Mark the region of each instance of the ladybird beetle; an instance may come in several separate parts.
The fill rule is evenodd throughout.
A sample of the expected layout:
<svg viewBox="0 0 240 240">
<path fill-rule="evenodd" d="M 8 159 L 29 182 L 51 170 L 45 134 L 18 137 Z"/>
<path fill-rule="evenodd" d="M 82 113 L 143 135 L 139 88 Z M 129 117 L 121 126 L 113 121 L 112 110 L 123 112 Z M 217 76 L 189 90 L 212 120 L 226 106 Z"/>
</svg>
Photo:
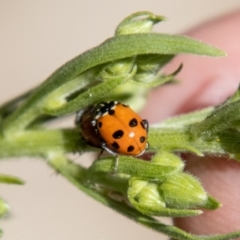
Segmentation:
<svg viewBox="0 0 240 240">
<path fill-rule="evenodd" d="M 111 101 L 109 102 L 102 102 L 94 106 L 86 107 L 88 108 L 78 111 L 76 119 L 76 123 L 80 128 L 81 133 L 83 137 L 89 145 L 96 147 L 101 148 L 114 155 L 122 154 L 123 155 L 127 155 L 138 156 L 144 153 L 148 146 L 147 140 L 148 128 L 148 121 L 143 119 L 128 106 L 119 102 Z"/>
</svg>

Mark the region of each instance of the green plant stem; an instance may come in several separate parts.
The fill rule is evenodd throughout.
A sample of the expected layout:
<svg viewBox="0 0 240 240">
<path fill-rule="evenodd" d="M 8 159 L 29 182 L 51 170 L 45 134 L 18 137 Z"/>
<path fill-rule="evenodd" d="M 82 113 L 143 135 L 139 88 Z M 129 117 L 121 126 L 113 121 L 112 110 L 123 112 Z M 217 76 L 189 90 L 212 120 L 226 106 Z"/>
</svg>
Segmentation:
<svg viewBox="0 0 240 240">
<path fill-rule="evenodd" d="M 87 149 L 86 145 L 81 141 L 79 131 L 75 129 L 61 129 L 55 130 L 37 129 L 35 130 L 31 130 L 20 132 L 14 135 L 10 138 L 0 138 L 0 158 L 11 157 L 31 156 L 40 157 L 44 157 L 47 153 L 56 151 L 69 152 L 79 152 Z"/>
<path fill-rule="evenodd" d="M 194 153 L 200 156 L 203 156 L 203 154 L 224 155 L 229 153 L 221 147 L 221 143 L 214 139 L 207 141 L 202 138 L 194 138 L 188 129 L 189 128 L 178 129 L 150 128 L 149 136 L 148 141 L 149 139 L 150 148 L 154 150 L 159 149 L 171 151 L 190 152 Z"/>
<path fill-rule="evenodd" d="M 78 152 L 95 149 L 90 148 L 81 140 L 79 131 L 76 129 L 61 129 L 57 130 L 37 129 L 33 129 L 18 133 L 8 138 L 0 138 L 0 158 L 6 157 L 23 156 L 33 156 L 42 157 L 48 152 L 56 151 L 71 152 Z M 207 141 L 202 138 L 193 138 L 187 128 L 180 129 L 150 128 L 148 139 L 150 147 L 150 151 L 159 149 L 173 151 L 192 152 L 201 156 L 204 154 L 225 155 L 229 153 L 221 146 L 221 142 L 214 139 Z M 99 150 L 95 148 L 97 152 Z"/>
</svg>

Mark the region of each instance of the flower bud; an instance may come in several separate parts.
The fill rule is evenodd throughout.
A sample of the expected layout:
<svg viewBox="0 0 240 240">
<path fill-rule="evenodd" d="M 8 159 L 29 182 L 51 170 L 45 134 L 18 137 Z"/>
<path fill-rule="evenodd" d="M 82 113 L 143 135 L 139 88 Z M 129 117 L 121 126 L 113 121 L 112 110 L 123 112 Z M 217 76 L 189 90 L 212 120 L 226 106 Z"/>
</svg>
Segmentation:
<svg viewBox="0 0 240 240">
<path fill-rule="evenodd" d="M 130 179 L 129 183 L 128 196 L 131 203 L 138 209 L 143 212 L 146 211 L 153 210 L 159 208 L 164 208 L 165 204 L 160 195 L 158 189 L 158 185 L 154 183 L 153 183 L 133 177 L 133 178 Z"/>
<path fill-rule="evenodd" d="M 180 172 L 182 173 L 178 173 L 168 176 L 166 180 L 160 185 L 159 190 L 160 190 L 162 194 L 161 195 L 166 203 L 167 207 L 180 209 L 184 209 L 200 207 L 205 205 L 208 199 L 208 197 L 206 193 L 198 180 L 191 175 L 189 174 L 184 173 Z"/>
<path fill-rule="evenodd" d="M 168 152 L 162 151 L 160 151 L 156 153 L 151 160 L 151 163 L 156 164 L 163 166 L 175 167 L 175 171 L 173 172 L 178 172 L 182 170 L 183 170 L 184 166 L 184 162 L 182 161 L 180 157 L 179 157 L 175 154 Z"/>
<path fill-rule="evenodd" d="M 138 12 L 131 15 L 126 18 L 120 23 L 115 32 L 115 35 L 121 35 L 141 33 L 148 33 L 152 32 L 152 29 L 155 24 L 166 19 L 162 16 L 155 15 L 150 12 Z M 133 79 L 135 81 L 143 83 L 151 83 L 156 81 L 156 75 L 162 67 L 172 59 L 175 55 L 165 55 L 153 54 L 151 55 L 138 56 L 136 60 L 137 67 L 137 72 Z"/>
<path fill-rule="evenodd" d="M 6 202 L 1 199 L 0 200 L 0 218 L 7 214 L 9 210 L 9 206 Z"/>
<path fill-rule="evenodd" d="M 131 15 L 124 19 L 118 26 L 115 32 L 115 35 L 121 35 L 137 33 L 147 33 L 152 31 L 153 25 L 161 21 L 165 20 L 166 19 L 162 16 L 154 15 L 153 13 L 149 12 L 138 12 L 136 13 Z"/>
<path fill-rule="evenodd" d="M 184 209 L 172 208 L 167 206 L 164 200 L 161 195 L 161 191 L 158 185 L 162 183 L 158 181 L 150 181 L 139 179 L 134 177 L 129 180 L 128 198 L 131 203 L 136 209 L 144 214 L 149 215 L 159 216 L 178 217 L 195 216 L 200 214 L 203 212 L 200 210 Z"/>
<path fill-rule="evenodd" d="M 98 77 L 104 81 L 104 80 L 108 80 L 110 78 L 114 78 L 118 77 L 123 78 L 129 79 L 128 78 L 133 76 L 134 75 L 136 71 L 134 66 L 135 66 L 134 62 L 134 58 L 126 58 L 128 59 L 123 59 L 112 63 L 108 63 L 105 65 L 103 67 L 100 71 L 98 75 Z"/>
</svg>

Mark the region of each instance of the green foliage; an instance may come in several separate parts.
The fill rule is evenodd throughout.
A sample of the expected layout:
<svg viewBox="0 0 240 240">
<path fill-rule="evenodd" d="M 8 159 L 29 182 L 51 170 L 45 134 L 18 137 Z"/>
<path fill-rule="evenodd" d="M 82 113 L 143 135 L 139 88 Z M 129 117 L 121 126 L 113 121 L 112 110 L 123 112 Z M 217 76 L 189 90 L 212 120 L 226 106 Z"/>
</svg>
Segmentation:
<svg viewBox="0 0 240 240">
<path fill-rule="evenodd" d="M 182 36 L 152 33 L 153 25 L 165 19 L 149 12 L 139 12 L 128 17 L 119 24 L 114 37 L 108 39 L 98 46 L 74 58 L 58 69 L 38 87 L 0 106 L 0 159 L 16 156 L 29 156 L 42 158 L 49 165 L 78 188 L 96 200 L 133 220 L 176 239 L 232 239 L 240 237 L 240 232 L 223 235 L 205 237 L 191 235 L 175 227 L 162 224 L 152 216 L 186 217 L 201 214 L 202 210 L 197 208 L 215 209 L 219 207 L 220 203 L 206 193 L 198 180 L 189 174 L 184 173 L 184 164 L 182 159 L 173 152 L 188 152 L 203 156 L 207 154 L 229 156 L 239 158 L 239 103 L 239 89 L 233 96 L 220 106 L 206 109 L 170 119 L 150 127 L 148 139 L 150 145 L 149 154 L 149 161 L 126 156 L 113 157 L 109 156 L 96 160 L 88 169 L 82 166 L 69 161 L 66 154 L 75 152 L 96 151 L 97 149 L 88 146 L 81 137 L 78 129 L 74 127 L 67 129 L 52 129 L 45 127 L 48 120 L 52 121 L 90 105 L 105 100 L 118 100 L 128 103 L 135 109 L 140 109 L 144 104 L 151 89 L 167 83 L 175 83 L 175 75 L 181 70 L 182 65 L 174 72 L 168 76 L 161 74 L 161 69 L 178 54 L 196 54 L 210 56 L 225 56 L 223 51 L 196 40 Z M 0 183 L 23 184 L 23 181 L 15 177 L 0 175 Z M 8 207 L 4 201 L 0 199 L 0 216 L 6 214 Z M 120 202 L 111 196 L 118 195 Z"/>
<path fill-rule="evenodd" d="M 9 208 L 8 204 L 3 200 L 0 198 L 0 218 L 5 216 L 8 212 Z M 0 232 L 1 234 L 1 230 Z"/>
<path fill-rule="evenodd" d="M 0 174 L 0 183 L 13 184 L 23 185 L 24 183 L 24 181 L 16 177 L 3 174 Z"/>
</svg>

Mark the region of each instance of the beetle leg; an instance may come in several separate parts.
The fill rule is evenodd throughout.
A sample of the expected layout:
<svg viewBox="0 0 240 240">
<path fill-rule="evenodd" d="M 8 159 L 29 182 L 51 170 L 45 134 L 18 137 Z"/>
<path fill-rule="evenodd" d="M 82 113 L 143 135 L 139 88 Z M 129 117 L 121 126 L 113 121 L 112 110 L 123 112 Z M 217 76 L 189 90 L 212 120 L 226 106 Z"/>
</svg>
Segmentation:
<svg viewBox="0 0 240 240">
<path fill-rule="evenodd" d="M 106 151 L 112 155 L 116 156 L 115 157 L 115 160 L 113 168 L 113 172 L 117 172 L 119 160 L 119 155 L 115 152 L 109 148 L 107 146 L 105 142 L 102 142 L 101 145 L 102 149 Z M 99 154 L 102 154 L 102 150 L 101 153 Z"/>
<path fill-rule="evenodd" d="M 117 153 L 112 150 L 109 148 L 107 146 L 105 142 L 102 142 L 101 145 L 102 148 L 106 151 L 112 155 L 117 156 Z"/>
</svg>

